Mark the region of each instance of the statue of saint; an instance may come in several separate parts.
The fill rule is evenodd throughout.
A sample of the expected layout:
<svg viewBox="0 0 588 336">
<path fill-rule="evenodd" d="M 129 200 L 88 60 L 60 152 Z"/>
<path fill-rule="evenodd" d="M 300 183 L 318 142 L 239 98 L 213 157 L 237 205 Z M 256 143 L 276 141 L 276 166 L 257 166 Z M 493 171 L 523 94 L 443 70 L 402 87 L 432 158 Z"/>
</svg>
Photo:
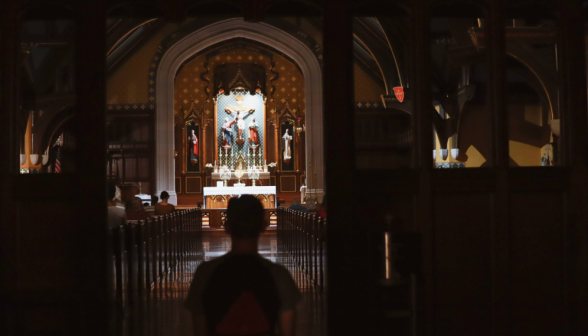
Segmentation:
<svg viewBox="0 0 588 336">
<path fill-rule="evenodd" d="M 258 134 L 258 127 L 254 117 L 252 120 L 249 124 L 248 126 L 249 128 L 249 141 L 250 145 L 252 143 L 256 145 L 260 144 L 259 143 Z"/>
<path fill-rule="evenodd" d="M 195 129 L 192 129 L 192 134 L 188 137 L 189 147 L 188 145 L 189 155 L 189 159 L 191 164 L 194 165 L 199 162 L 198 161 L 199 154 L 198 143 L 198 139 L 195 133 Z"/>
<path fill-rule="evenodd" d="M 229 118 L 225 118 L 224 123 L 222 127 L 223 135 L 223 146 L 231 146 L 232 144 L 233 139 L 233 135 L 231 126 L 236 122 L 236 118 L 229 122 Z"/>
<path fill-rule="evenodd" d="M 304 183 L 300 188 L 301 196 L 301 203 L 305 203 L 306 193 L 307 188 Z"/>
<path fill-rule="evenodd" d="M 282 138 L 283 138 L 284 142 L 284 146 L 283 157 L 284 161 L 290 160 L 291 158 L 291 148 L 290 144 L 293 136 L 289 135 L 288 128 L 287 130 L 286 128 L 285 133 Z"/>
</svg>

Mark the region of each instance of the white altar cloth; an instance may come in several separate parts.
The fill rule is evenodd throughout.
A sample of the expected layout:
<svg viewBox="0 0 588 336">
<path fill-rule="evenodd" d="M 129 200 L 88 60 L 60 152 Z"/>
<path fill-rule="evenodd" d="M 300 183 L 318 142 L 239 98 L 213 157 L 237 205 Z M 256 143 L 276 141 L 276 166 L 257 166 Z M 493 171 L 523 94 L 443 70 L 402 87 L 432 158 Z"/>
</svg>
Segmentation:
<svg viewBox="0 0 588 336">
<path fill-rule="evenodd" d="M 141 198 L 142 202 L 144 203 L 146 202 L 152 205 L 151 203 L 152 199 L 151 195 L 145 194 L 136 194 L 135 197 L 137 197 Z"/>
<path fill-rule="evenodd" d="M 276 196 L 276 186 L 252 186 L 238 187 L 231 186 L 227 187 L 203 187 L 204 205 L 203 205 L 206 210 L 206 196 L 229 195 L 272 195 Z M 277 208 L 277 197 L 275 197 L 275 205 Z"/>
</svg>

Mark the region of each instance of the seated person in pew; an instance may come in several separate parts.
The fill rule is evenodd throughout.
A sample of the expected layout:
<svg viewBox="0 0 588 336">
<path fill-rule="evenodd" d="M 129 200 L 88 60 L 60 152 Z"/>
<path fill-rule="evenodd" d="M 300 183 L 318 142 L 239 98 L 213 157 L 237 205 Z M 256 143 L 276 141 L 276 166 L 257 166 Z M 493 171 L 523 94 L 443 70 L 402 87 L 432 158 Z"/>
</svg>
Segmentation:
<svg viewBox="0 0 588 336">
<path fill-rule="evenodd" d="M 321 218 L 326 219 L 326 206 L 327 202 L 326 193 L 323 197 L 323 201 L 322 204 L 318 204 L 317 202 L 317 206 L 316 215 Z"/>
<path fill-rule="evenodd" d="M 117 206 L 116 197 L 117 189 L 116 185 L 112 184 L 108 184 L 107 188 L 107 193 L 108 201 L 107 199 L 108 219 L 108 227 L 111 228 L 118 227 L 126 224 L 126 216 L 125 209 Z"/>
<path fill-rule="evenodd" d="M 287 269 L 264 258 L 258 252 L 258 242 L 260 234 L 265 230 L 266 224 L 263 206 L 258 199 L 250 195 L 244 195 L 238 198 L 231 198 L 228 205 L 225 227 L 232 240 L 231 251 L 219 258 L 204 263 L 197 268 L 191 284 L 185 306 L 192 312 L 195 335 L 203 336 L 232 335 L 267 335 L 294 336 L 296 304 L 301 300 L 301 294 Z"/>
<path fill-rule="evenodd" d="M 290 209 L 300 211 L 306 213 L 310 212 L 309 211 L 307 208 L 299 204 L 298 200 L 297 199 L 293 199 L 292 201 L 292 205 L 288 208 Z"/>
<path fill-rule="evenodd" d="M 139 197 L 135 197 L 135 198 L 127 202 L 126 207 L 126 216 L 127 220 L 146 220 L 152 217 L 151 215 L 145 211 L 142 201 Z"/>
<path fill-rule="evenodd" d="M 149 205 L 144 207 L 145 211 L 150 214 L 153 215 L 155 214 L 155 206 L 158 202 L 159 198 L 157 196 L 153 195 L 152 196 L 151 201 L 151 205 Z"/>
<path fill-rule="evenodd" d="M 156 204 L 155 207 L 155 214 L 158 215 L 165 215 L 171 213 L 175 211 L 175 208 L 173 204 L 168 204 L 169 195 L 167 191 L 162 191 L 160 195 L 161 201 L 161 202 Z"/>
</svg>

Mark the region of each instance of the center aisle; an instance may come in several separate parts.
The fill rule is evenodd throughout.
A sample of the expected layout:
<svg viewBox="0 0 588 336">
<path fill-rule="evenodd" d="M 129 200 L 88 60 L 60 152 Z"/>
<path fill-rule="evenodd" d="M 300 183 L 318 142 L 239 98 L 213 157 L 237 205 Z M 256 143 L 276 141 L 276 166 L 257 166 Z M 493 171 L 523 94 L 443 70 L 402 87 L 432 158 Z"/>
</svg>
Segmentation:
<svg viewBox="0 0 588 336">
<path fill-rule="evenodd" d="M 171 333 L 181 336 L 192 336 L 192 330 L 190 314 L 186 309 L 183 309 L 183 301 L 187 294 L 194 271 L 201 263 L 201 261 L 190 262 L 177 280 L 177 288 L 178 292 L 175 300 L 176 309 L 174 309 L 177 315 L 173 317 L 174 325 L 169 327 L 177 330 L 177 333 Z M 231 238 L 223 232 L 205 232 L 203 235 L 203 241 L 204 261 L 212 260 L 221 256 L 229 251 L 231 246 Z M 288 262 L 288 255 L 278 252 L 276 231 L 265 232 L 260 238 L 259 243 L 259 252 L 261 256 L 273 262 L 276 262 L 285 266 L 293 273 L 292 264 Z M 306 293 L 299 280 L 297 282 L 304 298 L 298 307 L 296 335 L 315 336 L 320 335 L 313 326 L 314 317 L 311 310 L 305 308 L 309 306 L 306 301 Z"/>
</svg>

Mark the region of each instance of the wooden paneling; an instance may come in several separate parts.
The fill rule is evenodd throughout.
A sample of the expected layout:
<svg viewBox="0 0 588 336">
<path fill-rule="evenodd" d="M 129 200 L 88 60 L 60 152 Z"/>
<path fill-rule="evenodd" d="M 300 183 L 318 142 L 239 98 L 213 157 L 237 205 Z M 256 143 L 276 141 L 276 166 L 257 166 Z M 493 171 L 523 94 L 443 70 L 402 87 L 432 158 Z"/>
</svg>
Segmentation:
<svg viewBox="0 0 588 336">
<path fill-rule="evenodd" d="M 202 193 L 202 178 L 200 177 L 186 177 L 186 192 L 187 194 L 194 193 Z"/>
<path fill-rule="evenodd" d="M 276 178 L 275 176 L 271 176 L 270 178 L 271 184 L 269 185 L 273 186 L 276 186 Z"/>
<path fill-rule="evenodd" d="M 491 240 L 490 223 L 491 217 L 490 198 L 489 194 L 470 194 L 442 193 L 434 195 L 434 233 L 435 311 L 435 325 L 436 335 L 491 335 L 491 272 L 490 266 L 491 256 Z"/>
<path fill-rule="evenodd" d="M 77 213 L 77 207 L 75 203 L 65 203 L 61 200 L 48 201 L 42 200 L 24 200 L 18 203 L 18 213 L 20 221 L 19 229 L 27 233 L 19 235 L 18 243 L 25 248 L 19 250 L 19 291 L 23 294 L 57 296 L 63 295 L 63 300 L 70 289 L 79 286 L 78 264 L 76 265 L 77 258 L 72 258 L 78 251 L 78 239 L 79 225 Z M 42 296 L 36 299 L 43 300 Z"/>
<path fill-rule="evenodd" d="M 207 176 L 206 179 L 206 186 L 211 187 L 212 185 L 212 180 L 211 176 Z"/>
<path fill-rule="evenodd" d="M 175 185 L 177 195 L 182 193 L 182 188 L 181 177 L 175 177 Z"/>
<path fill-rule="evenodd" d="M 544 193 L 516 193 L 511 195 L 511 240 L 512 252 L 511 256 L 512 282 L 512 335 L 555 335 L 563 333 L 562 327 L 565 323 L 566 312 L 565 299 L 565 255 L 564 251 L 565 225 L 564 194 Z"/>
<path fill-rule="evenodd" d="M 208 209 L 203 211 L 203 214 L 209 214 L 209 226 L 212 228 L 221 228 L 222 224 L 222 220 L 225 215 L 226 217 L 226 209 Z M 277 211 L 277 209 L 272 207 L 273 208 L 266 208 L 264 211 L 264 215 L 269 227 L 271 213 Z"/>
<path fill-rule="evenodd" d="M 227 196 L 218 195 L 214 196 L 206 196 L 206 209 L 226 209 L 230 196 Z"/>
<path fill-rule="evenodd" d="M 297 181 L 296 175 L 281 175 L 280 178 L 280 192 L 297 192 L 297 186 L 296 179 Z"/>
</svg>

